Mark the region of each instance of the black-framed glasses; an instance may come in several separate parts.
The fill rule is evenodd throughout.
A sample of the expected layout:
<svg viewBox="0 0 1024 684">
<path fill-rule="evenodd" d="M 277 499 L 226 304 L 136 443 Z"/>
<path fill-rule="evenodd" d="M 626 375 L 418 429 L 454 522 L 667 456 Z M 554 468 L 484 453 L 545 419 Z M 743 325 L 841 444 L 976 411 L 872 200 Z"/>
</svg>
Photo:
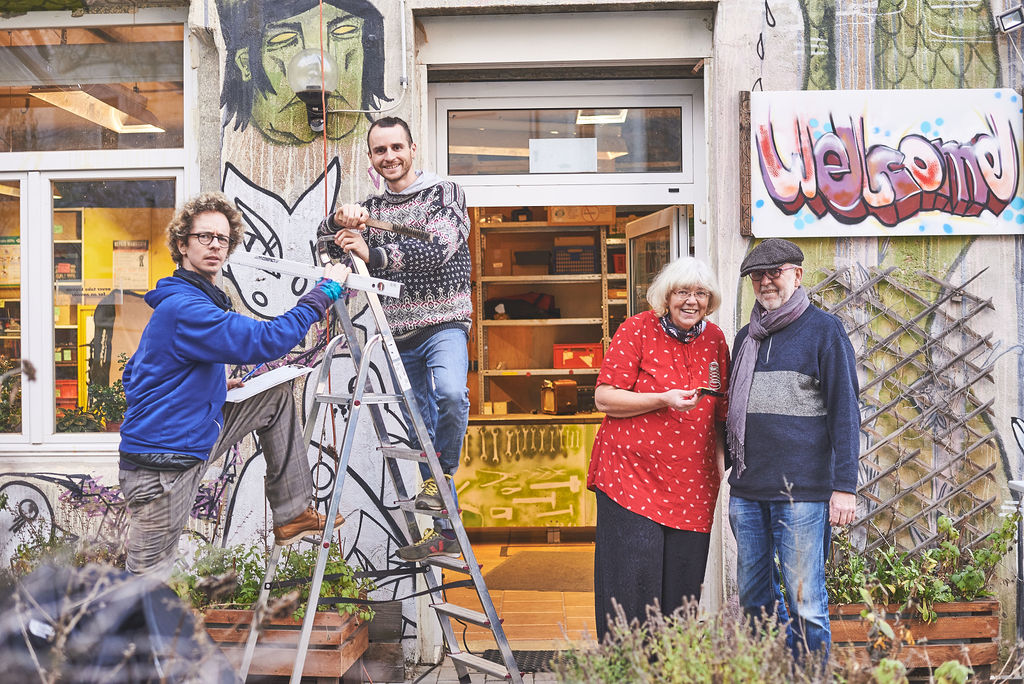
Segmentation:
<svg viewBox="0 0 1024 684">
<path fill-rule="evenodd" d="M 189 233 L 189 237 L 195 237 L 200 244 L 206 246 L 210 246 L 215 238 L 219 247 L 228 248 L 232 239 L 228 236 L 221 235 L 208 232 L 204 232 L 200 233 Z"/>
<path fill-rule="evenodd" d="M 772 280 L 779 278 L 783 272 L 797 268 L 797 266 L 787 266 L 783 267 L 765 270 L 755 270 L 748 273 L 749 277 L 756 282 L 761 281 L 766 274 Z"/>
</svg>

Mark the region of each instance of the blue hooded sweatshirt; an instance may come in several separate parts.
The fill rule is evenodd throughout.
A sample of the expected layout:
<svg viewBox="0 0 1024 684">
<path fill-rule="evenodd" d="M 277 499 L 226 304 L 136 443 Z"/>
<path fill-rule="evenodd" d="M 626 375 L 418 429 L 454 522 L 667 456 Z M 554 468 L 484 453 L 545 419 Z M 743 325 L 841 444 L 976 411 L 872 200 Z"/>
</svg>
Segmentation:
<svg viewBox="0 0 1024 684">
<path fill-rule="evenodd" d="M 180 277 L 167 277 L 158 281 L 156 288 L 145 295 L 145 300 L 154 310 L 140 340 L 139 348 L 126 365 L 122 377 L 128 405 L 121 429 L 120 451 L 129 454 L 158 453 L 178 453 L 206 461 L 222 427 L 222 408 L 226 395 L 226 364 L 256 364 L 279 358 L 297 345 L 324 311 L 315 300 L 305 297 L 291 310 L 271 320 L 256 320 L 241 314 L 221 309 L 197 286 Z"/>
</svg>

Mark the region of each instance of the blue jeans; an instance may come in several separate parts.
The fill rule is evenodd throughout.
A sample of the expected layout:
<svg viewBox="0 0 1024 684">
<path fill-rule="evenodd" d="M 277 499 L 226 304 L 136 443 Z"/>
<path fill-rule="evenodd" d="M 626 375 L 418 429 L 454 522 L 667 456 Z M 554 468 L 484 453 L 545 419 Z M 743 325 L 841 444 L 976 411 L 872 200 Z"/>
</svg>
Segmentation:
<svg viewBox="0 0 1024 684">
<path fill-rule="evenodd" d="M 792 618 L 787 627 L 787 642 L 797 658 L 804 652 L 821 652 L 822 657 L 828 658 L 831 640 L 825 574 L 825 552 L 824 541 L 829 530 L 828 502 L 770 502 L 754 501 L 732 496 L 729 508 L 730 524 L 737 542 L 737 578 L 740 603 L 746 613 L 752 617 L 775 614 L 778 600 L 778 574 L 775 570 L 775 556 L 777 552 L 782 582 L 786 588 L 786 605 L 778 613 L 781 620 Z"/>
<path fill-rule="evenodd" d="M 444 329 L 433 335 L 417 346 L 400 352 L 401 358 L 411 385 L 412 393 L 439 460 L 443 473 L 454 476 L 458 468 L 462 445 L 466 433 L 470 405 L 468 395 L 468 336 L 463 329 Z M 421 448 L 415 433 L 410 427 L 411 448 Z M 424 480 L 432 476 L 425 463 L 420 463 L 420 471 Z M 455 496 L 454 481 L 451 493 Z"/>
</svg>

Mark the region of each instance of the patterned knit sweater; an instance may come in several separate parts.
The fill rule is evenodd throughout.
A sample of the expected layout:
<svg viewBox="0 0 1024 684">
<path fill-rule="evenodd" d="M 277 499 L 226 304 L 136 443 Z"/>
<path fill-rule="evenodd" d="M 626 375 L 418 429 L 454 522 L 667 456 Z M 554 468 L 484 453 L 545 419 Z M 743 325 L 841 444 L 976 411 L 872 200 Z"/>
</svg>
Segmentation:
<svg viewBox="0 0 1024 684">
<path fill-rule="evenodd" d="M 470 227 L 463 190 L 457 185 L 430 172 L 420 172 L 416 181 L 399 194 L 388 190 L 361 202 L 372 218 L 426 230 L 439 237 L 438 243 L 434 244 L 369 227 L 363 235 L 370 251 L 368 268 L 372 275 L 403 283 L 401 300 L 381 296 L 381 303 L 400 349 L 412 348 L 440 330 L 451 328 L 469 330 L 472 314 L 470 253 L 467 241 Z M 333 235 L 338 230 L 328 215 L 320 225 L 317 235 Z M 327 249 L 333 258 L 340 258 L 344 253 L 332 243 Z"/>
</svg>

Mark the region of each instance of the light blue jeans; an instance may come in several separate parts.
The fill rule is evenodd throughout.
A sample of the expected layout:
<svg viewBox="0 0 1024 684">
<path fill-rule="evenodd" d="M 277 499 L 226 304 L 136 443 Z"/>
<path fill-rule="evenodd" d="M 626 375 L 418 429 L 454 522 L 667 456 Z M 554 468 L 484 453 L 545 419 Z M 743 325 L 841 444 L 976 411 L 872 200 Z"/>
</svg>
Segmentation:
<svg viewBox="0 0 1024 684">
<path fill-rule="evenodd" d="M 418 346 L 399 352 L 411 385 L 412 392 L 444 473 L 453 477 L 458 469 L 463 440 L 466 432 L 470 405 L 468 395 L 468 336 L 463 329 L 445 329 L 433 335 Z M 420 471 L 424 480 L 432 476 L 426 464 L 420 463 Z M 410 428 L 411 448 L 421 448 L 414 432 Z M 442 527 L 447 527 L 446 521 L 438 520 Z M 455 497 L 455 487 L 452 481 L 452 493 Z"/>
<path fill-rule="evenodd" d="M 786 588 L 786 604 L 777 613 L 781 621 L 791 618 L 787 627 L 787 642 L 797 658 L 804 652 L 819 652 L 827 659 L 831 641 L 827 594 L 825 582 L 825 552 L 824 541 L 830 529 L 828 519 L 828 502 L 774 502 L 754 501 L 732 496 L 729 508 L 730 524 L 737 542 L 737 578 L 740 603 L 746 613 L 753 617 L 775 614 L 778 601 L 778 574 L 775 570 L 775 556 L 777 552 L 782 583 Z"/>
</svg>

